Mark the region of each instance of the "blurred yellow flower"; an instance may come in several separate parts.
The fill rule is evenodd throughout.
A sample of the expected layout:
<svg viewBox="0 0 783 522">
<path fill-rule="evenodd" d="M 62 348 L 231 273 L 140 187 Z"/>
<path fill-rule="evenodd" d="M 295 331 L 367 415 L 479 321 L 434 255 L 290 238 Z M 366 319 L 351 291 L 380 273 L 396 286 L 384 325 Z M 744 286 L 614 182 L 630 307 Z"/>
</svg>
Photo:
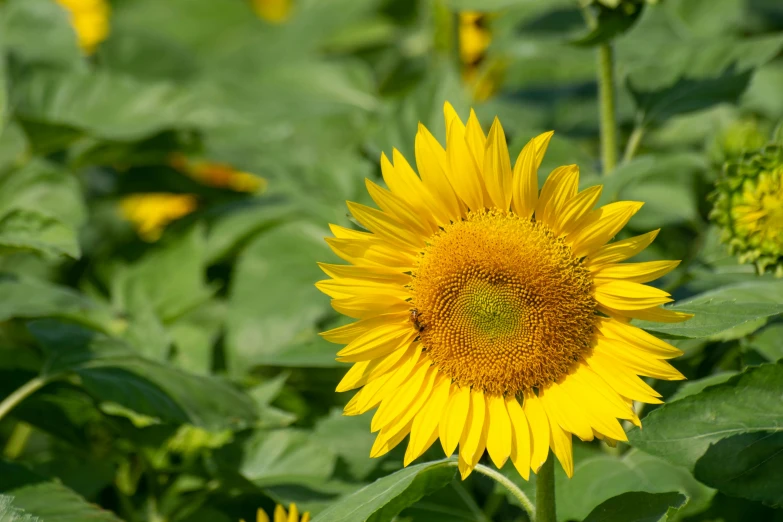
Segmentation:
<svg viewBox="0 0 783 522">
<path fill-rule="evenodd" d="M 259 17 L 271 23 L 284 23 L 288 18 L 291 10 L 292 0 L 252 0 L 252 4 L 255 11 Z"/>
<path fill-rule="evenodd" d="M 123 217 L 132 223 L 138 234 L 143 240 L 151 242 L 157 241 L 161 236 L 165 227 L 171 222 L 189 214 L 197 208 L 197 201 L 195 196 L 191 194 L 157 193 L 148 193 L 144 194 L 134 194 L 123 198 L 120 203 L 120 211 Z"/>
<path fill-rule="evenodd" d="M 98 44 L 105 40 L 109 33 L 109 24 L 110 6 L 106 0 L 54 0 L 68 12 L 71 24 L 76 32 L 79 45 L 86 54 L 90 54 L 94 52 Z"/>
<path fill-rule="evenodd" d="M 459 51 L 463 80 L 473 89 L 473 98 L 477 101 L 484 101 L 496 93 L 505 73 L 505 63 L 498 59 L 486 63 L 486 53 L 492 39 L 491 32 L 487 24 L 487 15 L 474 11 L 464 11 L 459 14 Z"/>
<path fill-rule="evenodd" d="M 286 511 L 281 505 L 277 505 L 275 509 L 273 522 L 309 522 L 310 518 L 309 512 L 304 512 L 300 518 L 295 504 L 291 503 L 287 514 Z M 270 522 L 268 515 L 262 510 L 258 508 L 256 522 Z"/>
<path fill-rule="evenodd" d="M 439 439 L 447 457 L 459 449 L 458 466 L 463 479 L 471 473 L 486 450 L 498 469 L 509 459 L 524 479 L 541 468 L 552 449 L 569 477 L 573 472 L 572 434 L 583 440 L 626 441 L 620 419 L 641 426 L 632 402 L 661 403 L 660 395 L 638 376 L 674 381 L 684 377 L 666 361 L 683 353 L 679 349 L 628 323 L 632 318 L 677 323 L 691 316 L 660 307 L 673 300 L 667 292 L 645 284 L 673 270 L 680 261 L 623 262 L 647 248 L 659 231 L 610 242 L 643 205 L 637 201 L 619 201 L 595 209 L 603 188 L 599 185 L 579 191 L 579 172 L 576 164 L 554 168 L 539 192 L 537 171 L 552 135 L 549 131 L 528 141 L 512 168 L 504 132 L 497 118 L 486 136 L 473 110 L 465 125 L 450 104 L 445 105 L 447 136 L 445 149 L 421 123 L 414 143 L 419 175 L 395 149 L 392 162 L 382 154 L 381 171 L 388 190 L 367 179 L 368 192 L 379 208 L 347 202 L 352 216 L 368 231 L 359 231 L 332 225 L 333 238 L 326 239 L 333 251 L 350 265 L 320 264 L 329 278 L 315 285 L 332 299 L 333 309 L 357 321 L 321 334 L 326 340 L 344 345 L 336 360 L 353 364 L 337 387 L 337 391 L 359 390 L 345 407 L 345 415 L 359 415 L 376 408 L 370 430 L 378 433 L 370 456 L 381 457 L 410 436 L 403 464 L 408 465 Z"/>
<path fill-rule="evenodd" d="M 180 172 L 205 185 L 217 188 L 222 188 L 239 192 L 252 193 L 261 192 L 266 189 L 267 183 L 265 179 L 250 173 L 238 170 L 228 164 L 199 160 L 191 160 L 181 153 L 172 154 L 169 162 L 171 166 Z"/>
</svg>

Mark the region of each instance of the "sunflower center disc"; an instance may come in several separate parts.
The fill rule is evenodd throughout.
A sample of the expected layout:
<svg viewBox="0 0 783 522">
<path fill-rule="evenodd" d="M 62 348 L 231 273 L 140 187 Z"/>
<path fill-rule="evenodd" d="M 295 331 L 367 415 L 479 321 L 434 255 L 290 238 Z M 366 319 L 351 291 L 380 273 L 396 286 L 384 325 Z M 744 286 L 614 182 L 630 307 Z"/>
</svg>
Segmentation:
<svg viewBox="0 0 783 522">
<path fill-rule="evenodd" d="M 595 304 L 590 273 L 571 253 L 571 249 L 553 235 L 546 225 L 519 218 L 511 212 L 490 211 L 470 212 L 464 220 L 447 226 L 431 238 L 419 261 L 412 287 L 419 324 L 423 327 L 420 336 L 423 345 L 439 369 L 462 386 L 474 386 L 492 394 L 517 393 L 558 380 L 588 350 L 593 334 Z"/>
</svg>

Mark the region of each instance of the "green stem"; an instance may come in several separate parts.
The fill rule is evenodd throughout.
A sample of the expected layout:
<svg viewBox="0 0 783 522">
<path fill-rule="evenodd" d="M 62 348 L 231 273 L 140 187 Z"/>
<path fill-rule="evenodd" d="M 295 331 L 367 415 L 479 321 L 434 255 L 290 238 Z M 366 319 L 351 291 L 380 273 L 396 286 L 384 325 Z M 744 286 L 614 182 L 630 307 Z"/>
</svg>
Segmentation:
<svg viewBox="0 0 783 522">
<path fill-rule="evenodd" d="M 39 376 L 32 379 L 16 390 L 2 401 L 0 404 L 0 419 L 4 418 L 13 408 L 26 398 L 41 388 L 49 382 L 46 378 Z"/>
<path fill-rule="evenodd" d="M 477 464 L 474 470 L 482 474 L 491 478 L 506 488 L 519 502 L 522 507 L 526 512 L 531 521 L 536 520 L 535 515 L 536 509 L 523 491 L 516 486 L 511 480 L 497 471 L 481 464 Z"/>
<path fill-rule="evenodd" d="M 598 74 L 600 118 L 601 158 L 602 162 L 603 174 L 606 175 L 614 170 L 617 164 L 618 158 L 617 130 L 614 76 L 613 63 L 613 50 L 609 41 L 600 45 L 598 51 Z"/>
<path fill-rule="evenodd" d="M 4 450 L 4 456 L 11 460 L 17 459 L 22 453 L 32 432 L 32 427 L 30 424 L 23 422 L 17 422 L 14 427 L 9 437 Z"/>
<path fill-rule="evenodd" d="M 536 511 L 537 515 L 536 522 L 557 522 L 556 516 L 555 499 L 554 462 L 554 456 L 550 453 L 546 461 L 538 472 L 536 487 Z"/>
<path fill-rule="evenodd" d="M 628 162 L 634 157 L 643 137 L 644 133 L 644 129 L 642 125 L 637 125 L 633 130 L 629 138 L 624 152 L 623 159 L 624 163 Z"/>
</svg>

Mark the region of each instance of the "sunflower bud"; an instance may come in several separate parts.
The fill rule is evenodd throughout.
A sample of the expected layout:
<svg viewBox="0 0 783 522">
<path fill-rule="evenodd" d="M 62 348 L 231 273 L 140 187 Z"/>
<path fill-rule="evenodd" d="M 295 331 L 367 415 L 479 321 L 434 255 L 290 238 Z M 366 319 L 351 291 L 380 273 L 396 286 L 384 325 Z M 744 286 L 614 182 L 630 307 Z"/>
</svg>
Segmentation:
<svg viewBox="0 0 783 522">
<path fill-rule="evenodd" d="M 755 264 L 759 273 L 772 270 L 777 277 L 783 277 L 783 145 L 771 144 L 753 153 L 742 154 L 736 161 L 727 163 L 713 193 L 714 207 L 709 218 L 721 228 L 721 241 L 727 244 L 732 254 L 737 255 L 740 263 Z"/>
</svg>

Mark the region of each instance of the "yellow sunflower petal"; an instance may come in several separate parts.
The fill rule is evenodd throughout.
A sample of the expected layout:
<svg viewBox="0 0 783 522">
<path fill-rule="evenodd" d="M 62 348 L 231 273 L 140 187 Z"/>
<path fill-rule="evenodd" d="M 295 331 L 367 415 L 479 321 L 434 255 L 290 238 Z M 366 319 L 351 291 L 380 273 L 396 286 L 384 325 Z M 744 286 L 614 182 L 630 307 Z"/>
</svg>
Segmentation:
<svg viewBox="0 0 783 522">
<path fill-rule="evenodd" d="M 470 388 L 455 386 L 452 391 L 445 409 L 442 414 L 439 425 L 439 433 L 442 446 L 444 451 L 447 456 L 451 456 L 454 452 L 466 427 L 466 422 L 470 405 Z"/>
<path fill-rule="evenodd" d="M 409 311 L 410 307 L 409 303 L 397 297 L 379 294 L 373 295 L 363 295 L 337 299 L 333 299 L 331 302 L 332 307 L 337 311 L 342 314 L 352 318 L 361 319 L 385 313 L 397 313 Z"/>
<path fill-rule="evenodd" d="M 484 208 L 482 178 L 475 160 L 466 143 L 464 127 L 457 120 L 453 120 L 448 129 L 447 152 L 451 177 L 451 183 L 456 193 L 469 209 L 476 210 Z"/>
<path fill-rule="evenodd" d="M 483 159 L 484 159 L 485 149 L 487 145 L 487 138 L 484 134 L 483 130 L 473 109 L 472 108 L 465 128 L 465 137 L 468 147 L 476 162 L 480 166 Z"/>
<path fill-rule="evenodd" d="M 628 367 L 638 374 L 665 380 L 678 380 L 685 379 L 683 375 L 664 360 L 658 359 L 652 355 L 640 350 L 628 349 L 628 346 L 623 343 L 616 340 L 603 337 L 599 335 L 593 348 L 594 351 L 603 352 L 609 356 L 622 361 Z"/>
<path fill-rule="evenodd" d="M 572 246 L 574 257 L 578 258 L 592 254 L 618 233 L 642 206 L 642 202 L 636 202 L 620 201 L 622 202 L 611 203 L 591 212 L 585 220 L 581 228 L 567 237 L 566 242 Z"/>
<path fill-rule="evenodd" d="M 617 263 L 628 259 L 636 255 L 652 243 L 659 233 L 659 229 L 641 235 L 618 241 L 605 245 L 590 255 L 586 261 L 587 266 L 592 269 L 608 263 Z"/>
<path fill-rule="evenodd" d="M 585 412 L 580 410 L 573 402 L 563 391 L 560 385 L 553 383 L 539 392 L 539 397 L 545 408 L 550 422 L 554 421 L 558 424 L 565 430 L 575 434 L 583 441 L 587 441 L 592 440 L 593 436 L 590 422 Z"/>
<path fill-rule="evenodd" d="M 569 235 L 579 228 L 587 218 L 597 202 L 601 195 L 603 187 L 599 185 L 587 188 L 566 202 L 562 209 L 554 218 L 553 231 L 556 236 Z"/>
<path fill-rule="evenodd" d="M 274 522 L 287 522 L 287 515 L 283 506 L 278 504 L 275 509 L 274 514 Z"/>
<path fill-rule="evenodd" d="M 406 451 L 404 464 L 407 465 L 426 451 L 438 437 L 438 425 L 442 411 L 446 405 L 450 395 L 450 390 L 454 386 L 449 379 L 439 373 L 430 396 L 425 406 L 416 416 L 412 426 L 409 444 Z"/>
<path fill-rule="evenodd" d="M 488 420 L 487 450 L 493 462 L 498 469 L 502 468 L 511 453 L 512 439 L 512 431 L 511 422 L 504 397 L 497 395 L 486 395 Z"/>
<path fill-rule="evenodd" d="M 605 264 L 594 270 L 594 280 L 599 284 L 617 279 L 639 283 L 646 283 L 659 278 L 673 270 L 680 264 L 680 261 L 648 261 L 650 262 L 615 264 Z"/>
<path fill-rule="evenodd" d="M 572 443 L 571 434 L 561 428 L 554 422 L 550 419 L 551 448 L 560 462 L 563 469 L 569 478 L 573 477 L 574 466 L 573 462 Z"/>
<path fill-rule="evenodd" d="M 658 404 L 663 402 L 659 399 L 660 395 L 631 371 L 627 366 L 601 352 L 594 352 L 584 360 L 594 371 L 616 391 L 620 394 L 630 399 L 652 404 Z"/>
<path fill-rule="evenodd" d="M 429 395 L 434 379 L 435 374 L 430 370 L 431 366 L 429 360 L 422 360 L 415 369 L 399 391 L 385 398 L 373 417 L 371 425 L 371 432 L 375 432 L 391 424 L 406 410 L 411 419 L 419 409 L 414 407 L 420 397 Z"/>
<path fill-rule="evenodd" d="M 637 283 L 626 281 L 614 280 L 596 287 L 595 292 L 595 297 L 598 303 L 617 310 L 638 310 L 660 305 L 672 301 L 670 295 L 665 291 L 652 287 Z"/>
<path fill-rule="evenodd" d="M 470 406 L 465 426 L 459 442 L 460 450 L 460 459 L 468 465 L 465 469 L 461 468 L 461 473 L 463 481 L 468 476 L 477 463 L 485 448 L 487 437 L 488 422 L 486 422 L 487 408 L 483 392 L 473 389 L 470 393 Z"/>
<path fill-rule="evenodd" d="M 681 350 L 637 327 L 619 322 L 610 318 L 600 318 L 596 328 L 606 337 L 617 339 L 655 355 L 657 357 L 666 359 L 676 357 L 684 354 Z"/>
<path fill-rule="evenodd" d="M 446 151 L 423 125 L 419 123 L 419 129 L 415 142 L 415 150 L 417 166 L 425 186 L 431 191 L 433 197 L 438 203 L 437 211 L 434 217 L 437 225 L 447 224 L 452 220 L 457 220 L 461 214 L 461 210 L 458 198 L 450 182 L 447 172 L 449 167 Z"/>
<path fill-rule="evenodd" d="M 531 468 L 536 474 L 545 461 L 549 451 L 549 421 L 545 410 L 539 398 L 533 393 L 529 392 L 524 395 L 523 410 L 529 423 L 531 439 L 531 458 L 530 460 Z"/>
<path fill-rule="evenodd" d="M 384 181 L 391 192 L 402 199 L 406 201 L 422 215 L 431 215 L 433 209 L 429 192 L 420 179 L 415 173 L 399 152 L 395 149 L 393 152 L 394 165 L 384 153 L 381 157 L 381 170 Z"/>
<path fill-rule="evenodd" d="M 423 239 L 420 235 L 405 228 L 405 226 L 395 219 L 383 212 L 354 202 L 346 202 L 351 213 L 356 219 L 360 223 L 373 233 L 378 235 L 400 247 L 414 251 L 421 246 Z"/>
<path fill-rule="evenodd" d="M 530 218 L 534 212 L 537 203 L 538 195 L 537 158 L 538 151 L 535 138 L 529 141 L 522 150 L 516 160 L 512 176 L 512 209 L 519 216 L 523 218 Z"/>
<path fill-rule="evenodd" d="M 256 521 L 259 522 L 270 522 L 270 520 L 268 516 L 262 509 L 258 509 L 257 512 Z"/>
<path fill-rule="evenodd" d="M 536 220 L 546 223 L 553 228 L 557 221 L 557 217 L 567 202 L 575 196 L 578 188 L 579 170 L 576 165 L 570 165 L 556 168 L 548 177 L 543 186 L 537 203 L 535 212 Z"/>
<path fill-rule="evenodd" d="M 514 395 L 506 398 L 506 406 L 512 430 L 512 442 L 510 455 L 513 465 L 525 480 L 529 479 L 531 464 L 531 437 L 527 419 L 521 406 Z"/>
<path fill-rule="evenodd" d="M 417 233 L 421 236 L 426 237 L 430 235 L 437 230 L 434 220 L 427 219 L 428 215 L 424 213 L 424 216 L 403 199 L 384 189 L 367 178 L 365 182 L 368 192 L 373 200 L 385 213 L 398 221 L 408 229 Z"/>
<path fill-rule="evenodd" d="M 487 190 L 492 202 L 496 208 L 505 210 L 510 208 L 512 192 L 511 190 L 512 174 L 508 149 L 504 132 L 499 120 L 495 118 L 489 133 L 486 148 L 483 157 L 483 174 Z"/>
</svg>

